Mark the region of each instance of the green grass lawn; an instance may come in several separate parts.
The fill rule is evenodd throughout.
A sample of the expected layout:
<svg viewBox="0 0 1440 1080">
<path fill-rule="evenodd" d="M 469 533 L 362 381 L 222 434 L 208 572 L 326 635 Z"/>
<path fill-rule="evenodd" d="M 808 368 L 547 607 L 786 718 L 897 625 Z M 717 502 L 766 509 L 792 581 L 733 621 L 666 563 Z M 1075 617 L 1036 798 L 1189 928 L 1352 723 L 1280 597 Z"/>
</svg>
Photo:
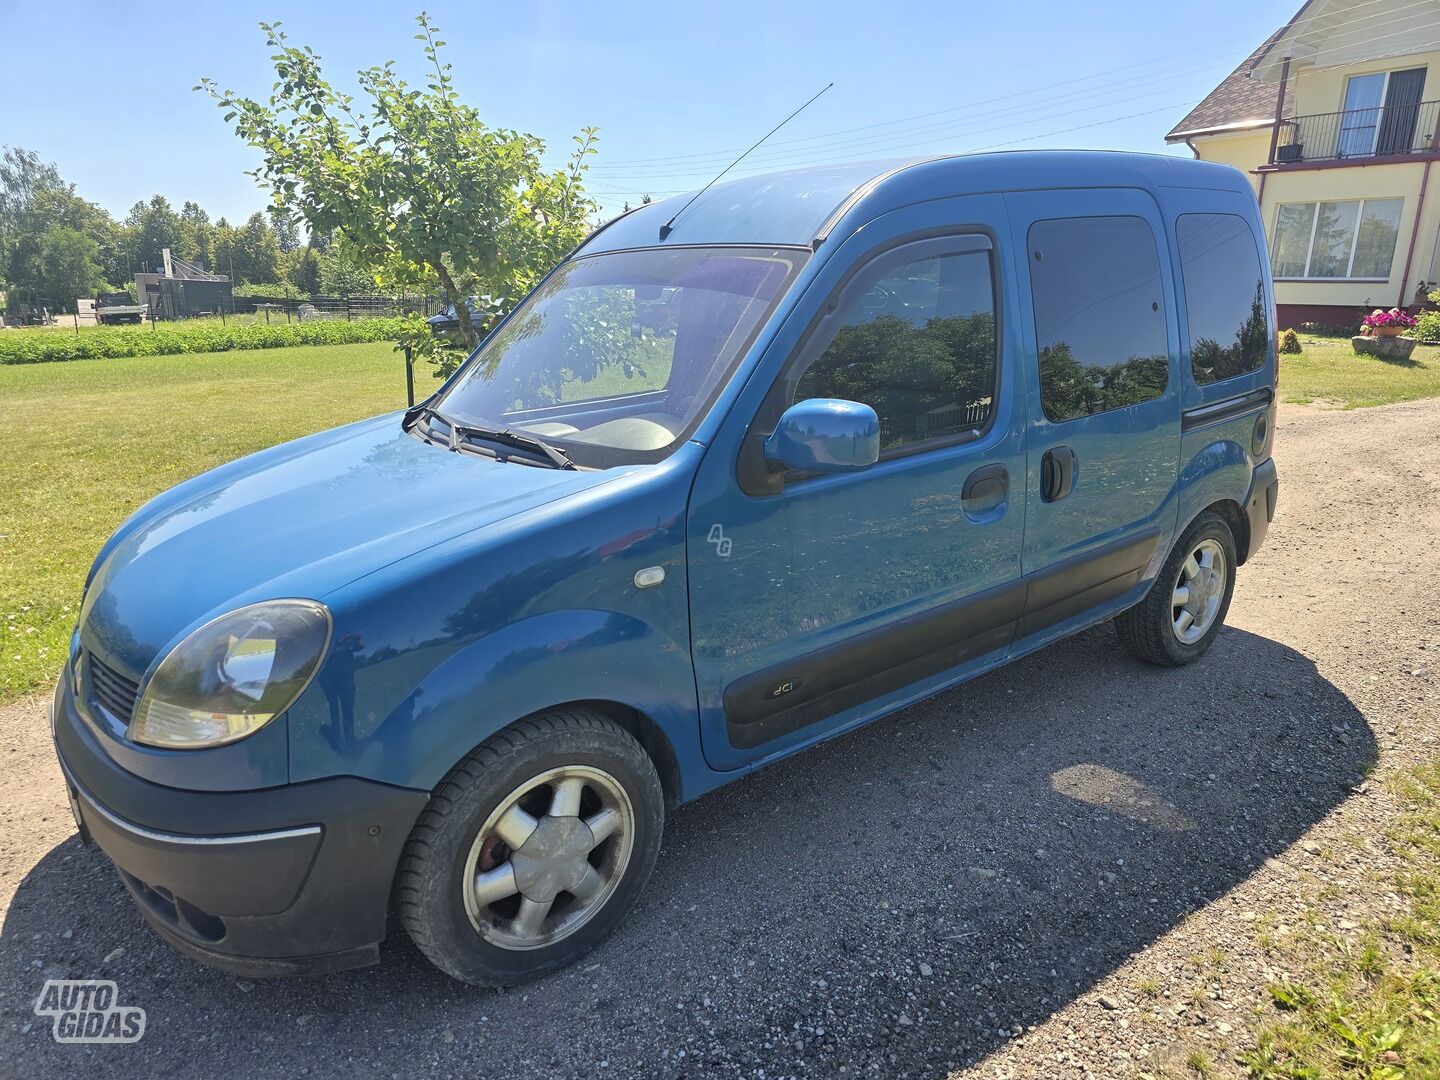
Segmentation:
<svg viewBox="0 0 1440 1080">
<path fill-rule="evenodd" d="M 1302 335 L 1302 354 L 1280 356 L 1280 390 L 1283 401 L 1318 404 L 1346 409 L 1379 405 L 1440 395 L 1440 346 L 1418 345 L 1409 361 L 1387 361 L 1372 356 L 1356 355 L 1348 339 L 1309 338 Z"/>
<path fill-rule="evenodd" d="M 195 474 L 273 444 L 405 405 L 404 364 L 388 342 L 195 355 L 142 357 L 0 367 L 0 704 L 50 684 L 62 663 L 86 571 L 100 545 L 131 512 L 154 495 Z M 429 370 L 417 370 L 418 391 L 429 392 Z"/>
<path fill-rule="evenodd" d="M 1390 792 L 1405 808 L 1398 822 L 1378 838 L 1402 853 L 1407 863 L 1400 874 L 1368 885 L 1397 899 L 1394 914 L 1349 936 L 1321 924 L 1313 908 L 1305 909 L 1298 927 L 1285 934 L 1263 930 L 1258 942 L 1271 964 L 1292 974 L 1268 986 L 1275 1011 L 1257 1033 L 1257 1048 L 1242 1061 L 1249 1076 L 1269 1080 L 1318 1080 L 1332 1076 L 1388 1080 L 1440 1076 L 1440 763 L 1433 763 L 1389 782 Z"/>
</svg>

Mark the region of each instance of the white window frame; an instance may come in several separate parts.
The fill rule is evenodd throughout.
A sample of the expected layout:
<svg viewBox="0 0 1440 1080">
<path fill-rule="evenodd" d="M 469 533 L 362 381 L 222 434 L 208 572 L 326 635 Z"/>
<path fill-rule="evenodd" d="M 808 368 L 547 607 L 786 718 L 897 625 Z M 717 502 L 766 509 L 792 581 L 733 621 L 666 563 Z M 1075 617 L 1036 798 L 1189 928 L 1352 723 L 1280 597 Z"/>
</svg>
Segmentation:
<svg viewBox="0 0 1440 1080">
<path fill-rule="evenodd" d="M 1350 112 L 1375 112 L 1375 120 L 1371 127 L 1370 145 L 1363 153 L 1349 154 L 1343 156 L 1352 157 L 1374 156 L 1377 148 L 1379 132 L 1383 119 L 1391 72 L 1387 70 L 1382 72 L 1355 73 L 1347 76 L 1342 92 L 1341 110 L 1342 116 L 1337 136 L 1337 156 L 1339 156 L 1347 129 L 1343 127 L 1344 121 L 1343 117 Z M 1383 75 L 1380 93 L 1380 104 L 1372 109 L 1358 109 L 1352 110 L 1348 108 L 1349 90 L 1352 82 L 1358 78 L 1368 78 L 1376 75 Z"/>
<path fill-rule="evenodd" d="M 1358 72 L 1347 75 L 1342 90 L 1340 109 L 1342 116 L 1351 111 L 1359 112 L 1374 111 L 1376 118 L 1372 130 L 1369 149 L 1363 154 L 1344 155 L 1344 157 L 1362 157 L 1375 155 L 1378 148 L 1378 139 L 1387 108 L 1386 103 L 1390 79 L 1393 74 L 1401 71 L 1424 70 L 1426 74 L 1425 78 L 1428 83 L 1428 64 L 1373 72 Z M 1349 91 L 1351 83 L 1354 79 L 1371 77 L 1376 75 L 1383 75 L 1380 94 L 1380 104 L 1372 109 L 1348 109 Z M 1340 151 L 1346 131 L 1343 127 L 1343 118 L 1337 126 L 1336 154 L 1341 157 Z M 1416 104 L 1417 111 L 1420 103 Z"/>
<path fill-rule="evenodd" d="M 1392 279 L 1389 273 L 1384 277 L 1353 277 L 1353 266 L 1358 244 L 1358 233 L 1363 220 L 1366 203 L 1399 201 L 1401 205 L 1400 217 L 1403 222 L 1404 196 L 1383 196 L 1385 197 L 1350 199 L 1326 199 L 1277 204 L 1272 235 L 1272 245 L 1278 246 L 1278 226 L 1281 206 L 1314 206 L 1304 269 L 1300 276 L 1276 276 L 1277 281 L 1310 281 L 1333 282 L 1355 281 L 1364 282 L 1387 282 Z M 1319 205 L 1340 203 L 1358 203 L 1358 208 L 1350 242 L 1350 251 L 1344 276 L 1312 276 L 1309 271 L 1313 260 L 1313 246 L 1319 219 Z M 1392 250 L 1392 269 L 1395 255 Z"/>
</svg>

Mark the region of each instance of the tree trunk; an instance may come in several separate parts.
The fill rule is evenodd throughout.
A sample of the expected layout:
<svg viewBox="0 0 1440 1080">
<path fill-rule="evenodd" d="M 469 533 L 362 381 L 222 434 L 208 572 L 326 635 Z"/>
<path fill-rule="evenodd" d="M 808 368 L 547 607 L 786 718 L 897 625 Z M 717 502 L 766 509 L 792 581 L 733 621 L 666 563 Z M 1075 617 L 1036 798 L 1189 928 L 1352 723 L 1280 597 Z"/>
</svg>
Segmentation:
<svg viewBox="0 0 1440 1080">
<path fill-rule="evenodd" d="M 473 350 L 478 343 L 478 335 L 472 321 L 467 297 L 460 295 L 458 288 L 447 268 L 437 260 L 434 267 L 449 300 L 455 306 L 461 334 L 467 350 Z"/>
</svg>

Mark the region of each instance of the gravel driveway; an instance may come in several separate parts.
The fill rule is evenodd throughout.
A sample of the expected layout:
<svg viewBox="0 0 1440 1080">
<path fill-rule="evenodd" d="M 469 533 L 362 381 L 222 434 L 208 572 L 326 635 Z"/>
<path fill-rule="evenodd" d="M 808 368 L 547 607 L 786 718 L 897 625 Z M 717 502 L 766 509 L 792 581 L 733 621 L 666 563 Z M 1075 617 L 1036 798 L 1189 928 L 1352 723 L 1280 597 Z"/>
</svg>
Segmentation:
<svg viewBox="0 0 1440 1080">
<path fill-rule="evenodd" d="M 1164 1072 L 1195 1039 L 1236 1040 L 1265 972 L 1249 943 L 1257 909 L 1293 907 L 1312 884 L 1348 871 L 1318 866 L 1322 842 L 1374 824 L 1392 809 L 1361 783 L 1378 753 L 1385 768 L 1436 747 L 1435 682 L 1440 610 L 1440 400 L 1343 414 L 1286 407 L 1278 435 L 1282 509 L 1265 548 L 1242 570 L 1228 628 L 1201 664 L 1165 672 L 1129 660 L 1103 626 L 706 797 L 675 814 L 648 894 L 621 930 L 581 965 L 509 993 L 469 990 L 430 970 L 401 934 L 393 936 L 377 969 L 303 980 L 250 982 L 208 970 L 174 954 L 147 931 L 103 857 L 80 846 L 67 812 L 39 698 L 0 711 L 0 905 L 8 904 L 0 934 L 0 1071 L 35 1078 L 114 1068 L 133 1075 L 557 1076 L 868 1075 L 935 1077 L 953 1071 L 1030 1076 Z M 138 1046 L 58 1047 L 32 1008 L 45 977 L 114 978 L 121 1002 L 147 1009 L 147 1032 Z M 1177 998 L 1196 976 L 1196 957 L 1215 949 L 1229 954 L 1233 977 L 1201 1004 L 1140 1023 L 1140 988 Z"/>
</svg>

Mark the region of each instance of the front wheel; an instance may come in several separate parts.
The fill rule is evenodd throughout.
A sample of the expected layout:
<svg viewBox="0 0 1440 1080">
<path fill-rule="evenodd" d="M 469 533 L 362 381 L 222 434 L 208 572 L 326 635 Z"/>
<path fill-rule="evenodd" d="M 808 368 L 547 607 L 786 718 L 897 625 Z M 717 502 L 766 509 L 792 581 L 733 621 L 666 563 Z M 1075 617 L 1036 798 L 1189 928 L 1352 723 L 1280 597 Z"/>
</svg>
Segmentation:
<svg viewBox="0 0 1440 1080">
<path fill-rule="evenodd" d="M 616 927 L 640 896 L 658 855 L 663 824 L 663 793 L 652 761 L 635 739 L 605 716 L 579 709 L 533 717 L 496 736 L 456 766 L 439 787 L 410 837 L 397 880 L 397 905 L 407 932 L 430 961 L 457 980 L 479 985 L 507 985 L 545 974 L 580 958 Z"/>
<path fill-rule="evenodd" d="M 1237 561 L 1234 537 L 1224 519 L 1208 511 L 1194 521 L 1175 545 L 1145 599 L 1114 619 L 1119 641 L 1136 657 L 1161 666 L 1179 666 L 1198 660 L 1208 649 L 1221 628 L 1233 595 Z"/>
</svg>

